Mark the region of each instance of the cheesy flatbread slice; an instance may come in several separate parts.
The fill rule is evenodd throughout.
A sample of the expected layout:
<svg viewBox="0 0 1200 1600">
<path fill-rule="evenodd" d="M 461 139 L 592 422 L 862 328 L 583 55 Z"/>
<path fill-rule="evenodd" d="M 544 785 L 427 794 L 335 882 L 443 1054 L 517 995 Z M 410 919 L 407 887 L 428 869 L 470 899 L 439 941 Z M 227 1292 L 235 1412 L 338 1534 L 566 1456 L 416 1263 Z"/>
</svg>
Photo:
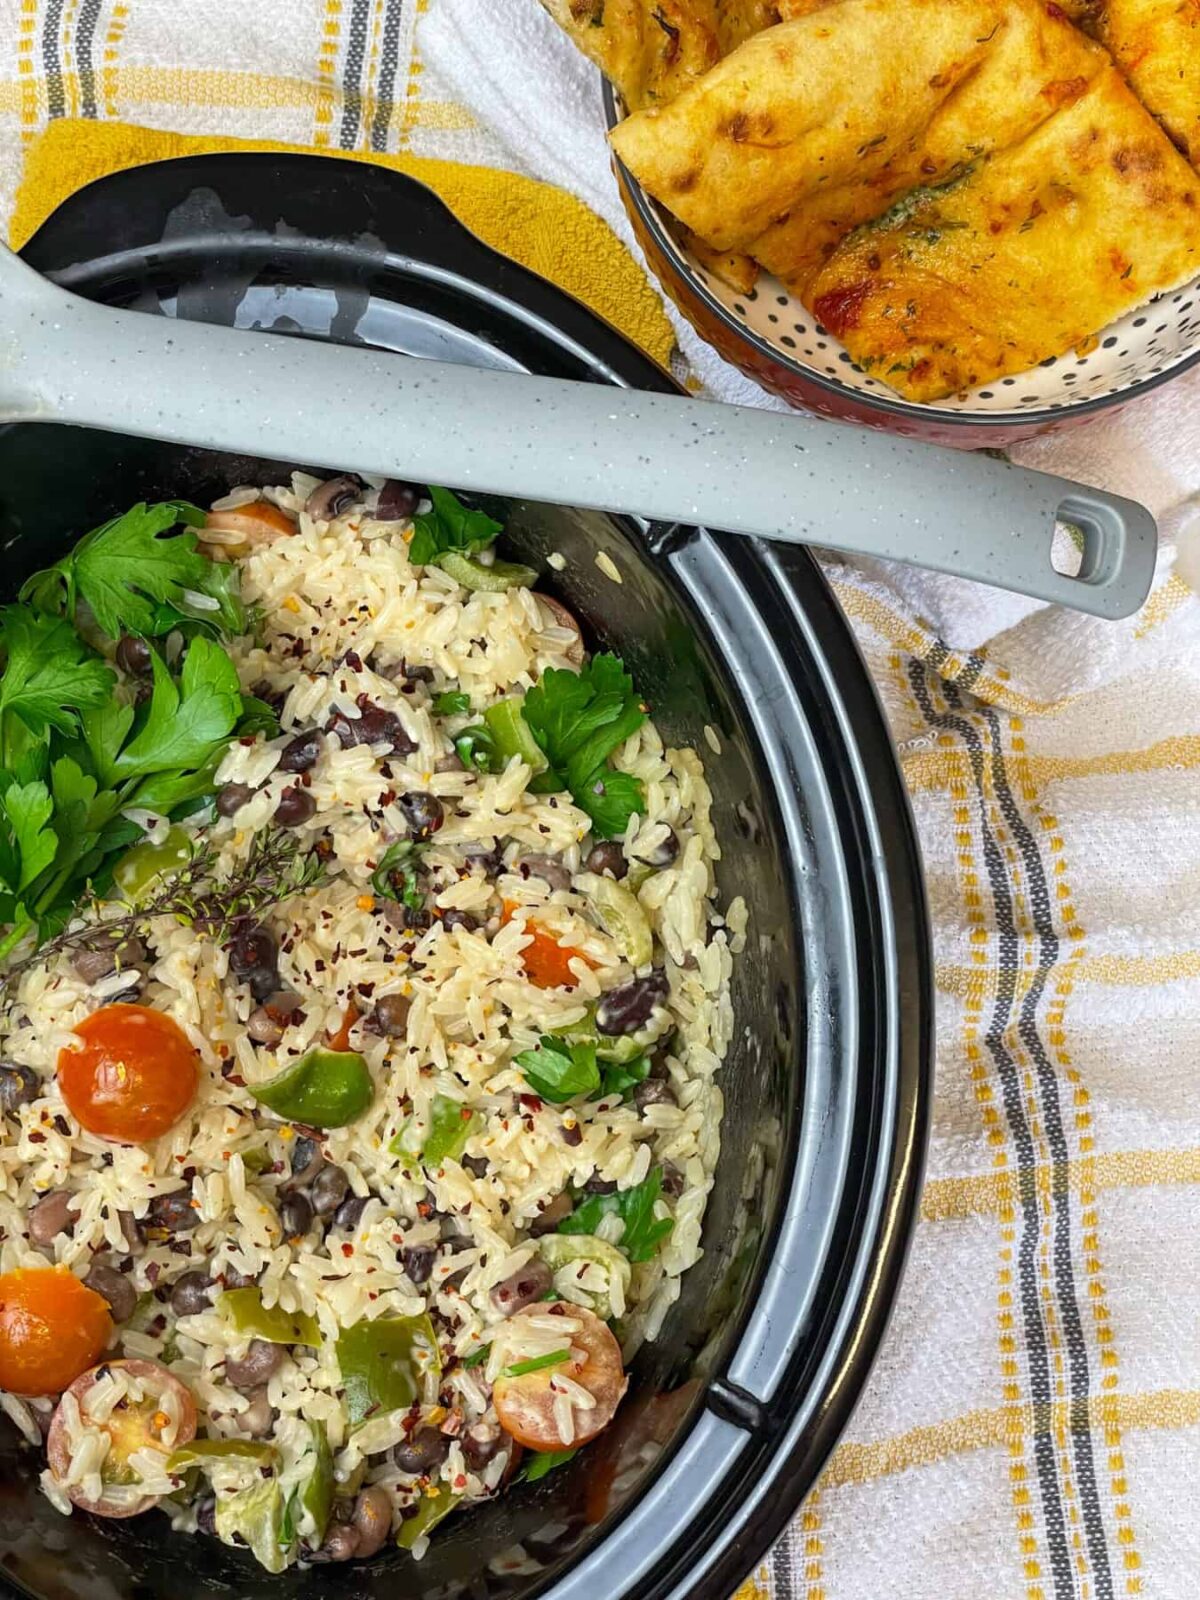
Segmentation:
<svg viewBox="0 0 1200 1600">
<path fill-rule="evenodd" d="M 1093 24 L 1098 36 L 1111 52 L 1141 100 L 1160 122 L 1194 166 L 1200 167 L 1200 0 L 1105 0 Z"/>
<path fill-rule="evenodd" d="M 611 140 L 618 154 L 646 190 L 717 251 L 744 250 L 784 216 L 798 214 L 827 188 L 869 192 L 878 173 L 926 129 L 934 113 L 981 61 L 1004 14 L 1002 0 L 838 0 L 811 14 L 754 35 L 666 106 L 636 113 L 615 129 Z"/>
<path fill-rule="evenodd" d="M 1029 368 L 1078 346 L 1133 307 L 1200 274 L 1200 179 L 1137 100 L 1117 70 L 1111 67 L 1018 145 L 991 156 L 944 188 L 909 194 L 877 222 L 865 225 L 845 241 L 812 285 L 807 304 L 826 329 L 840 339 L 860 366 L 913 401 L 931 401 Z"/>
<path fill-rule="evenodd" d="M 1109 65 L 1105 51 L 1038 0 L 1008 0 L 976 67 L 933 108 L 927 122 L 865 181 L 860 172 L 811 194 L 749 247 L 749 252 L 800 297 L 842 238 L 857 226 L 887 210 L 899 196 L 914 188 L 941 183 L 971 162 L 1022 139 L 1067 101 L 1074 99 Z"/>
<path fill-rule="evenodd" d="M 711 67 L 720 57 L 716 31 L 715 0 L 542 0 L 542 5 L 579 48 L 612 81 L 630 110 L 667 102 Z"/>
</svg>

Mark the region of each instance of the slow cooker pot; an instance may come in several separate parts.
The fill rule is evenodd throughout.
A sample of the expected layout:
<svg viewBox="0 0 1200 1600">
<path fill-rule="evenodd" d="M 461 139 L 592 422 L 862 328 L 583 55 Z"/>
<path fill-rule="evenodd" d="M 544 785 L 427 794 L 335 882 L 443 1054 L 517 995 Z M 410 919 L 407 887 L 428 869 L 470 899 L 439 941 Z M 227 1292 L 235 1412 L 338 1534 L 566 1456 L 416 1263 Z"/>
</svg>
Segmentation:
<svg viewBox="0 0 1200 1600">
<path fill-rule="evenodd" d="M 727 1112 L 700 1260 L 658 1339 L 635 1359 L 630 1395 L 608 1435 L 552 1475 L 442 1525 L 421 1563 L 398 1551 L 372 1562 L 268 1576 L 245 1554 L 210 1539 L 176 1536 L 155 1512 L 125 1523 L 59 1515 L 37 1491 L 35 1457 L 6 1424 L 0 1432 L 0 1590 L 41 1600 L 146 1600 L 407 1595 L 416 1600 L 620 1600 L 728 1596 L 782 1528 L 814 1481 L 865 1381 L 895 1294 L 917 1201 L 930 1093 L 931 995 L 926 912 L 912 822 L 880 710 L 844 620 L 808 554 L 713 533 L 530 503 L 504 507 L 510 542 L 584 622 L 593 640 L 625 657 L 668 739 L 693 745 L 704 755 L 715 799 L 722 895 L 747 897 L 750 935 L 734 976 L 735 1037 L 722 1077 Z M 49 220 L 24 251 L 29 262 L 85 296 L 146 311 L 649 389 L 669 389 L 665 375 L 576 302 L 483 247 L 420 185 L 389 172 L 317 158 L 245 154 L 179 160 L 110 177 L 76 196 Z M 81 532 L 141 497 L 211 497 L 235 482 L 277 482 L 293 465 L 336 470 L 338 462 L 277 463 L 157 445 L 114 434 L 24 424 L 0 430 L 0 527 L 9 592 Z M 352 396 L 306 394 L 298 407 L 352 405 Z M 603 550 L 625 579 L 618 588 L 594 563 Z M 554 574 L 544 558 L 557 549 L 568 563 Z"/>
</svg>

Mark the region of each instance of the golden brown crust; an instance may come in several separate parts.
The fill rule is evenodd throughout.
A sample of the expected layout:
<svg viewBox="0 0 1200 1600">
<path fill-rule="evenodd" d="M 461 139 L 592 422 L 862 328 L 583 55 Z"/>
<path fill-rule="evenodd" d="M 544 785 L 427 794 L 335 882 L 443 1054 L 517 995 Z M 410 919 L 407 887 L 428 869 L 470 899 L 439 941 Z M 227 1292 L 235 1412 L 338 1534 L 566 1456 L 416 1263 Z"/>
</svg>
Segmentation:
<svg viewBox="0 0 1200 1600">
<path fill-rule="evenodd" d="M 1161 122 L 1171 138 L 1195 166 L 1200 167 L 1200 0 L 1106 0 L 1096 17 L 1094 27 L 1098 38 L 1106 45 L 1143 103 Z"/>
<path fill-rule="evenodd" d="M 546 10 L 581 50 L 610 79 L 631 111 L 668 102 L 716 63 L 719 53 L 713 0 L 541 0 Z"/>
<path fill-rule="evenodd" d="M 862 228 L 842 245 L 812 285 L 807 302 L 820 321 L 843 342 L 859 364 L 912 401 L 929 401 L 1027 369 L 1082 343 L 1133 306 L 1200 273 L 1200 181 L 1111 66 L 1018 144 L 994 155 L 951 186 L 902 199 L 892 216 Z"/>
</svg>

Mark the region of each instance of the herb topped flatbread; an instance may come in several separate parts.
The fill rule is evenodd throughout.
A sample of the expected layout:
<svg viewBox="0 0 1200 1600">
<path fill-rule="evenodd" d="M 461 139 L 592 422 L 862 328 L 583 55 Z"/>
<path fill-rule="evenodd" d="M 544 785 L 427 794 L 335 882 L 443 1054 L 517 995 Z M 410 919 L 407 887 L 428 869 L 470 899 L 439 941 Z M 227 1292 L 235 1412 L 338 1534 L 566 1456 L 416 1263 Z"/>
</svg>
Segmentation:
<svg viewBox="0 0 1200 1600">
<path fill-rule="evenodd" d="M 1095 31 L 1125 73 L 1138 96 L 1156 117 L 1194 166 L 1200 167 L 1200 0 L 1105 0 L 1095 18 Z"/>
</svg>

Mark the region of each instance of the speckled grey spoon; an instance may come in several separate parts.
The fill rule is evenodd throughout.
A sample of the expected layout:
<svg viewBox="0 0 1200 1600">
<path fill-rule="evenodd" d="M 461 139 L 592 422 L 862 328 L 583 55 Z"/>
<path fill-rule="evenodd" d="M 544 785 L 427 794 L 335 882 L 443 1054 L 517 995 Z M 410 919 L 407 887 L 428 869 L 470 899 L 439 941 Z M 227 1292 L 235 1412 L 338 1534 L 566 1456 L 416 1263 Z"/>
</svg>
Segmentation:
<svg viewBox="0 0 1200 1600">
<path fill-rule="evenodd" d="M 1135 502 L 993 459 L 803 417 L 606 387 L 467 368 L 385 352 L 276 337 L 104 308 L 57 288 L 0 247 L 0 421 L 57 421 L 225 450 L 642 516 L 911 562 L 1113 618 L 1135 612 L 1149 592 L 1157 531 L 1151 514 Z M 1073 577 L 1054 569 L 1050 550 L 1057 517 L 1083 534 L 1082 563 Z"/>
</svg>

